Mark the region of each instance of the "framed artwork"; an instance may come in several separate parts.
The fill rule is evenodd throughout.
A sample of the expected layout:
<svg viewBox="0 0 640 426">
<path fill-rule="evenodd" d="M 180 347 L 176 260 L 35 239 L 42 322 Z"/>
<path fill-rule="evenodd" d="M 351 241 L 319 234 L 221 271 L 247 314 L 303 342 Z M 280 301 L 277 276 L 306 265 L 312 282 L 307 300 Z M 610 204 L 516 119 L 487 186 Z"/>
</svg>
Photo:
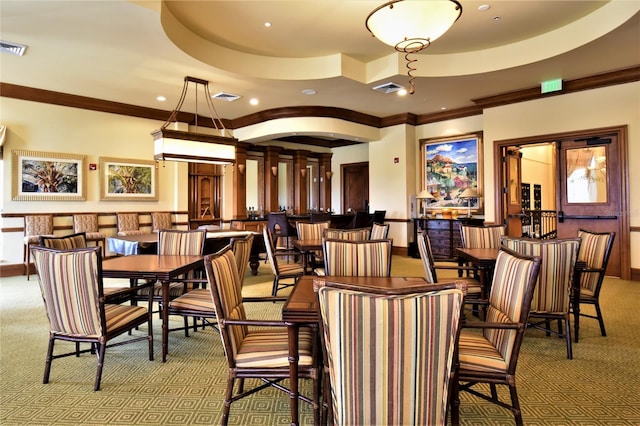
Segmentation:
<svg viewBox="0 0 640 426">
<path fill-rule="evenodd" d="M 61 201 L 66 200 L 81 201 L 86 199 L 85 155 L 31 151 L 13 150 L 12 199 L 26 201 Z"/>
<path fill-rule="evenodd" d="M 459 209 L 479 214 L 483 213 L 482 203 L 481 203 L 483 191 L 482 180 L 482 132 L 453 137 L 425 139 L 421 139 L 422 189 L 428 190 L 434 198 L 426 200 L 425 210 Z"/>
<path fill-rule="evenodd" d="M 155 161 L 138 160 L 104 157 L 100 157 L 99 169 L 100 171 L 100 200 L 132 201 L 130 200 L 146 201 L 158 201 L 158 175 Z"/>
</svg>

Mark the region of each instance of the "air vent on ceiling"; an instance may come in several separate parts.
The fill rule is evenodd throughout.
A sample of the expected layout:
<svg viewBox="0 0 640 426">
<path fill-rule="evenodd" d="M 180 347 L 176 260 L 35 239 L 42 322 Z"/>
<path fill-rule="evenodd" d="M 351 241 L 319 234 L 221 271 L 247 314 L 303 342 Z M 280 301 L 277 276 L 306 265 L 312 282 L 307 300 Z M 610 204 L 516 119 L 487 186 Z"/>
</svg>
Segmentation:
<svg viewBox="0 0 640 426">
<path fill-rule="evenodd" d="M 242 96 L 233 94 L 222 92 L 220 92 L 212 96 L 213 99 L 217 99 L 224 100 L 230 102 L 234 101 L 240 98 Z"/>
<path fill-rule="evenodd" d="M 0 41 L 0 51 L 3 52 L 13 54 L 19 56 L 23 56 L 26 50 L 27 46 L 15 43 L 4 41 Z"/>
<path fill-rule="evenodd" d="M 389 82 L 373 87 L 373 90 L 379 91 L 386 94 L 396 92 L 400 90 L 404 89 L 404 87 L 395 83 L 391 82 Z"/>
</svg>

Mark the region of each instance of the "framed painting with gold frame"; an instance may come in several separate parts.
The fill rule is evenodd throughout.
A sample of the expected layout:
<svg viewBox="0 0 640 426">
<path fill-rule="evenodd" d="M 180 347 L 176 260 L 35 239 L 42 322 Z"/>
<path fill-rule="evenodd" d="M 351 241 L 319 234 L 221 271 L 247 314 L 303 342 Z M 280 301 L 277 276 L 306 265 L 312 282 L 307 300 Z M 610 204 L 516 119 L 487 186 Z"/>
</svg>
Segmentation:
<svg viewBox="0 0 640 426">
<path fill-rule="evenodd" d="M 105 157 L 100 157 L 99 167 L 100 173 L 100 199 L 104 201 L 158 201 L 158 175 L 155 161 L 147 160 L 128 159 Z"/>
<path fill-rule="evenodd" d="M 86 194 L 85 155 L 19 150 L 13 150 L 12 200 L 21 201 L 81 201 L 86 200 Z"/>
<path fill-rule="evenodd" d="M 482 176 L 482 131 L 453 137 L 421 139 L 421 147 L 422 189 L 426 189 L 432 194 L 433 198 L 426 206 L 426 210 L 439 210 L 446 209 L 467 210 L 476 214 L 483 214 L 483 207 L 481 202 L 483 193 Z M 463 192 L 468 188 L 474 190 L 479 196 L 472 198 L 465 198 Z"/>
</svg>

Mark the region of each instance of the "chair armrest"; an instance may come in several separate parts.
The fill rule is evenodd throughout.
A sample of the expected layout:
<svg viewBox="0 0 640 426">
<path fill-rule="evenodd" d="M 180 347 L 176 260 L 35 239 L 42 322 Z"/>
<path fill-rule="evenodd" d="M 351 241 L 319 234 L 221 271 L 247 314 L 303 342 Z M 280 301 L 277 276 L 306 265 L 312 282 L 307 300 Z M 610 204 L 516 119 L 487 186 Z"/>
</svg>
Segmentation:
<svg viewBox="0 0 640 426">
<path fill-rule="evenodd" d="M 219 320 L 219 324 L 223 327 L 229 325 L 236 325 L 259 326 L 284 327 L 288 326 L 287 322 L 280 320 L 253 320 L 247 319 L 243 320 L 237 319 L 223 319 Z"/>
<path fill-rule="evenodd" d="M 285 250 L 287 251 L 281 250 L 279 250 L 273 253 L 274 256 L 297 256 L 301 255 L 301 252 L 293 250 Z"/>
<path fill-rule="evenodd" d="M 434 265 L 435 270 L 436 269 L 449 270 L 461 270 L 478 271 L 478 268 L 471 266 L 464 266 L 444 265 Z"/>
<path fill-rule="evenodd" d="M 514 323 L 500 323 L 478 322 L 472 322 L 464 324 L 462 328 L 467 328 L 490 329 L 520 329 L 524 327 L 524 324 Z"/>
<path fill-rule="evenodd" d="M 285 296 L 278 297 L 280 296 L 266 296 L 264 297 L 243 297 L 242 300 L 244 302 L 274 302 L 272 303 L 279 302 L 284 302 L 289 298 Z"/>
</svg>

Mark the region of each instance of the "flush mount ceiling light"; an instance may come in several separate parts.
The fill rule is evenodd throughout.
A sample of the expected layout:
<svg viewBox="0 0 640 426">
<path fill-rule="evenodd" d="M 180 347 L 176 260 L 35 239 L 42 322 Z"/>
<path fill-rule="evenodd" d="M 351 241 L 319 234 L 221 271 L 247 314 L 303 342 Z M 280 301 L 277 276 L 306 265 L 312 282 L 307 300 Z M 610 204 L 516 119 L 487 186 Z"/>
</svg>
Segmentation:
<svg viewBox="0 0 640 426">
<path fill-rule="evenodd" d="M 218 115 L 212 102 L 209 90 L 209 81 L 187 76 L 184 80 L 183 91 L 176 107 L 172 112 L 168 120 L 157 130 L 151 133 L 154 139 L 154 157 L 156 161 L 162 160 L 222 164 L 235 163 L 235 148 L 238 141 L 237 139 L 227 135 L 227 131 Z M 194 131 L 184 131 L 168 129 L 170 123 L 177 123 L 177 119 L 187 94 L 189 83 L 194 83 L 195 89 L 196 108 L 194 122 Z M 211 135 L 198 132 L 198 86 L 202 88 L 213 126 L 220 135 Z"/>
<path fill-rule="evenodd" d="M 417 53 L 428 47 L 431 43 L 448 31 L 453 24 L 462 14 L 462 5 L 457 0 L 431 0 L 427 1 L 395 0 L 386 3 L 373 10 L 366 19 L 366 27 L 372 35 L 384 43 L 395 48 L 399 52 L 405 53 L 410 81 L 410 94 L 414 93 L 414 77 L 412 73 L 416 69 L 412 64 L 418 60 L 409 57 L 410 54 Z"/>
</svg>

